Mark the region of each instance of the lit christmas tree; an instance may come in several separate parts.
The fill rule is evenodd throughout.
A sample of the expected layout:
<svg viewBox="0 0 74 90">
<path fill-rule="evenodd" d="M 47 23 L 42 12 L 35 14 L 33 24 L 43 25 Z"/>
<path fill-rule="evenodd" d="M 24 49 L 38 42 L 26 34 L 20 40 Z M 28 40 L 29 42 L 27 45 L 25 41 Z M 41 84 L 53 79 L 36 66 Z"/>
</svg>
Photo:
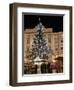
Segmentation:
<svg viewBox="0 0 74 90">
<path fill-rule="evenodd" d="M 39 23 L 36 27 L 36 31 L 37 29 L 35 36 L 33 40 L 31 52 L 32 57 L 33 61 L 36 57 L 39 57 L 41 59 L 48 59 L 49 49 L 47 44 L 47 40 L 46 42 L 44 34 L 43 30 L 44 32 L 44 27 L 40 21 L 40 17 L 39 19 Z"/>
</svg>

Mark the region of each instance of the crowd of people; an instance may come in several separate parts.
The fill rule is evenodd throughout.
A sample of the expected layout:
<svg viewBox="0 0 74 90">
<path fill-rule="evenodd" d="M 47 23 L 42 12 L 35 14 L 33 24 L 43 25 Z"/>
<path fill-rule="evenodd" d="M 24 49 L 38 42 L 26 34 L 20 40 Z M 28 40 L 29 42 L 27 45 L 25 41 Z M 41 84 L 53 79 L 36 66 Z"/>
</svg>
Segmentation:
<svg viewBox="0 0 74 90">
<path fill-rule="evenodd" d="M 39 72 L 44 73 L 55 73 L 53 72 L 58 73 L 64 72 L 63 71 L 63 65 L 58 62 L 50 62 L 52 63 L 46 62 L 42 62 L 42 64 L 40 66 L 36 64 L 32 63 L 28 63 L 24 64 L 24 74 L 38 74 L 38 69 L 39 67 L 41 71 Z"/>
</svg>

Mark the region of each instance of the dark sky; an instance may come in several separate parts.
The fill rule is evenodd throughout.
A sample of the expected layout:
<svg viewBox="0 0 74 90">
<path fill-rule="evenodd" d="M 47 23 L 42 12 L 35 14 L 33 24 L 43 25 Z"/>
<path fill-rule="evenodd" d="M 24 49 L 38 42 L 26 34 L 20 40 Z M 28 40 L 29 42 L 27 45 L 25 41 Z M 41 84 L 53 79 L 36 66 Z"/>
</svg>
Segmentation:
<svg viewBox="0 0 74 90">
<path fill-rule="evenodd" d="M 25 30 L 27 28 L 34 28 L 39 22 L 38 18 L 40 17 L 42 23 L 45 27 L 46 28 L 53 28 L 53 32 L 56 32 L 63 31 L 63 16 L 59 16 L 55 15 L 56 16 L 50 15 L 52 16 L 48 16 L 42 15 L 44 16 L 40 15 L 24 15 L 24 26 Z"/>
</svg>

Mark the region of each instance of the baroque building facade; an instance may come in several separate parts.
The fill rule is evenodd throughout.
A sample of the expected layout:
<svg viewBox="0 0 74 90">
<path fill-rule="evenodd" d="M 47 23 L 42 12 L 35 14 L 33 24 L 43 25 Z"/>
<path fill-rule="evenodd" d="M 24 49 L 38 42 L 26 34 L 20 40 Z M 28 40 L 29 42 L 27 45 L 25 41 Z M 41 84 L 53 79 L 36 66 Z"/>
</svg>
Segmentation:
<svg viewBox="0 0 74 90">
<path fill-rule="evenodd" d="M 60 57 L 63 57 L 63 32 L 53 32 L 53 28 L 44 28 L 44 32 L 43 30 L 45 38 L 47 42 L 49 49 L 50 47 L 50 52 L 48 56 L 49 56 L 48 61 L 49 62 L 51 62 L 54 58 L 62 56 Z M 25 55 L 28 55 L 28 51 L 32 48 L 33 39 L 36 33 L 36 28 L 31 28 L 33 29 L 25 29 L 24 34 L 24 61 L 25 63 L 31 61 L 25 57 L 27 56 Z"/>
</svg>

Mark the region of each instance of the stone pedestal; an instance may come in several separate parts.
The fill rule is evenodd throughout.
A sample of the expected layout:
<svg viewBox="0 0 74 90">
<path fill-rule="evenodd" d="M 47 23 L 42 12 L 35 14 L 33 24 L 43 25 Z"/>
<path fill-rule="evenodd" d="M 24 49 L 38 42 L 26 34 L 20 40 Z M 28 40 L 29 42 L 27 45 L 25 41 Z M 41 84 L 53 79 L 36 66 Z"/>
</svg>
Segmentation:
<svg viewBox="0 0 74 90">
<path fill-rule="evenodd" d="M 36 65 L 38 66 L 37 69 L 37 74 L 41 74 L 41 64 Z"/>
</svg>

